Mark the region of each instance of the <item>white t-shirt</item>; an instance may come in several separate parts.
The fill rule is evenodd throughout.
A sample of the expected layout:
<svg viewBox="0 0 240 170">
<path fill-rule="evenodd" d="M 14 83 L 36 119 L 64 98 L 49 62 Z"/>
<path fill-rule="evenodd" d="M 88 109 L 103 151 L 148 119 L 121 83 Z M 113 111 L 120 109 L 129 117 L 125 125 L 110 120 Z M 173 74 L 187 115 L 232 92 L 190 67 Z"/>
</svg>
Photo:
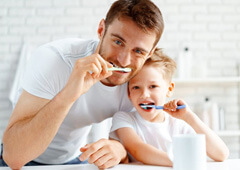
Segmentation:
<svg viewBox="0 0 240 170">
<path fill-rule="evenodd" d="M 119 85 L 121 86 L 110 87 L 103 85 L 100 81 L 90 88 L 88 92 L 79 97 L 79 99 L 74 103 L 59 129 L 56 135 L 44 153 L 39 156 L 35 161 L 48 164 L 58 164 L 65 163 L 77 157 L 80 153 L 80 148 L 86 144 L 88 135 L 91 128 L 92 123 L 97 123 L 102 121 L 107 118 L 112 117 L 115 112 L 120 111 L 131 111 L 132 105 L 128 98 L 127 91 L 127 84 Z M 88 56 L 94 53 L 99 42 L 93 40 L 71 39 L 65 39 L 49 43 L 38 48 L 30 59 L 27 66 L 22 83 L 22 88 L 33 95 L 47 99 L 51 99 L 63 89 L 69 78 L 76 60 L 83 57 Z"/>
<path fill-rule="evenodd" d="M 124 112 L 120 111 L 120 112 L 115 113 L 112 120 L 112 126 L 110 136 L 112 138 L 120 141 L 116 134 L 116 130 L 124 127 L 128 127 L 133 129 L 139 136 L 142 140 L 143 142 L 151 145 L 159 149 L 168 153 L 170 148 L 171 148 L 172 140 L 173 136 L 179 134 L 188 134 L 190 133 L 195 134 L 195 132 L 193 128 L 182 120 L 174 118 L 168 114 L 164 112 L 165 118 L 164 122 L 160 123 L 156 123 L 150 122 L 144 119 L 139 115 L 137 111 L 133 112 Z M 130 160 L 133 161 L 137 161 L 133 158 L 130 154 Z"/>
</svg>

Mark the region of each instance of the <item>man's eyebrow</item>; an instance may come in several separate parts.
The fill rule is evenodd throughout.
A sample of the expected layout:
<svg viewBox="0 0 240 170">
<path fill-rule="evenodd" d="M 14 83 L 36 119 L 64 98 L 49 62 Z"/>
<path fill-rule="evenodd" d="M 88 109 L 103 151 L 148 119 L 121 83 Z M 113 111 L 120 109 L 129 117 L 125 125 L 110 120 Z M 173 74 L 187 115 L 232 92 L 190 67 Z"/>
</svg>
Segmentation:
<svg viewBox="0 0 240 170">
<path fill-rule="evenodd" d="M 116 37 L 120 39 L 124 42 L 126 42 L 124 38 L 117 34 L 113 34 L 113 33 L 110 35 Z"/>
<path fill-rule="evenodd" d="M 150 52 L 140 47 L 136 47 L 136 49 L 142 51 L 146 53 L 148 53 Z"/>
<path fill-rule="evenodd" d="M 117 34 L 113 34 L 112 32 L 111 36 L 116 37 L 123 41 L 125 43 L 126 42 L 124 38 Z M 148 53 L 150 52 L 140 47 L 136 47 L 135 49 L 142 51 L 146 53 Z"/>
</svg>

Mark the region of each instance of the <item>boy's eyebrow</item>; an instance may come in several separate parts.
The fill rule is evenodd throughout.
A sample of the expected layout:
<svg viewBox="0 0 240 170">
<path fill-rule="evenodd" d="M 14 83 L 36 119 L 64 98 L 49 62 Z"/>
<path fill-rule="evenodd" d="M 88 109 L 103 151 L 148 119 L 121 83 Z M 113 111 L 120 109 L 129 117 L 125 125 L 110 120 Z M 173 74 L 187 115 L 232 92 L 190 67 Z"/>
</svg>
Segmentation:
<svg viewBox="0 0 240 170">
<path fill-rule="evenodd" d="M 119 39 L 125 43 L 126 43 L 126 40 L 124 38 L 117 34 L 112 33 L 111 36 L 119 38 Z M 148 51 L 140 47 L 135 47 L 135 49 L 142 51 L 146 53 L 150 53 Z"/>
<path fill-rule="evenodd" d="M 137 83 L 133 83 L 129 84 L 128 82 L 128 87 L 133 86 L 139 85 Z"/>
</svg>

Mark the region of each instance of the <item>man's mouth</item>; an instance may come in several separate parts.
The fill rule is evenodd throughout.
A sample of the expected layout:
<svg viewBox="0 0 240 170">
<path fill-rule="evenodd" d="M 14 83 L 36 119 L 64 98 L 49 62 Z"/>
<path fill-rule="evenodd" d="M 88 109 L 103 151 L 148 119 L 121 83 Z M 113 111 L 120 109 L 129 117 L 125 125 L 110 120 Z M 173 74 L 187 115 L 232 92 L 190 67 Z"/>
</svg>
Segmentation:
<svg viewBox="0 0 240 170">
<path fill-rule="evenodd" d="M 113 68 L 109 68 L 113 71 L 114 71 L 122 73 L 127 73 L 131 72 L 131 68 L 123 68 L 118 66 L 111 62 L 110 62 L 113 66 Z"/>
</svg>

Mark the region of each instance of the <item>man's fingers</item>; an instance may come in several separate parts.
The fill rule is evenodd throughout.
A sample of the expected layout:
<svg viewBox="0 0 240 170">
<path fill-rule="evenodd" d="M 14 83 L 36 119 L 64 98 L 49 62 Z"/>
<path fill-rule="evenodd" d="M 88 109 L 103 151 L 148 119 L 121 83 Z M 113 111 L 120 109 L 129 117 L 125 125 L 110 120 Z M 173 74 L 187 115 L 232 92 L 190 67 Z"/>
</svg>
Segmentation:
<svg viewBox="0 0 240 170">
<path fill-rule="evenodd" d="M 105 164 L 107 163 L 105 162 L 108 162 L 112 157 L 110 154 L 107 154 L 103 155 L 104 156 L 98 158 L 98 159 L 93 162 L 95 165 L 99 167 Z"/>
<path fill-rule="evenodd" d="M 84 152 L 88 149 L 89 145 L 90 144 L 86 144 L 85 146 L 80 148 L 80 151 L 83 152 Z"/>
<path fill-rule="evenodd" d="M 104 148 L 103 150 L 102 148 L 98 150 L 93 154 L 89 156 L 88 161 L 90 164 L 93 163 L 94 163 L 101 158 L 105 156 L 106 152 L 105 153 Z M 103 160 L 102 158 L 101 161 Z"/>
<path fill-rule="evenodd" d="M 84 152 L 81 154 L 80 159 L 82 161 L 86 160 L 88 158 L 94 153 L 101 148 L 102 148 L 102 147 L 104 144 L 102 140 L 100 140 L 96 142 L 88 145 L 88 149 Z"/>
<path fill-rule="evenodd" d="M 89 163 L 93 163 L 100 168 L 108 168 L 113 166 L 117 164 L 121 161 L 121 153 L 119 153 L 119 148 L 117 147 L 119 143 L 112 140 L 102 139 L 94 143 L 88 145 L 88 146 L 86 149 L 85 147 L 81 148 L 81 150 L 85 150 L 81 155 L 79 159 L 82 161 L 86 160 L 87 158 Z"/>
<path fill-rule="evenodd" d="M 112 75 L 112 72 L 110 71 L 108 71 L 108 67 L 111 67 L 112 65 L 106 61 L 98 54 L 95 55 L 98 55 L 94 58 L 94 62 L 92 64 L 93 69 L 92 72 L 93 72 L 92 77 L 96 79 L 97 80 L 101 80 L 106 78 Z"/>
<path fill-rule="evenodd" d="M 105 60 L 98 54 L 97 53 L 97 57 L 99 61 L 99 62 L 101 65 L 102 70 L 103 74 L 106 74 L 108 71 L 108 67 L 112 64 L 109 63 Z"/>
<path fill-rule="evenodd" d="M 114 166 L 120 162 L 115 162 L 118 160 L 114 159 L 111 159 L 109 160 L 104 164 L 100 166 L 98 166 L 98 168 L 103 169 L 109 168 Z"/>
</svg>

